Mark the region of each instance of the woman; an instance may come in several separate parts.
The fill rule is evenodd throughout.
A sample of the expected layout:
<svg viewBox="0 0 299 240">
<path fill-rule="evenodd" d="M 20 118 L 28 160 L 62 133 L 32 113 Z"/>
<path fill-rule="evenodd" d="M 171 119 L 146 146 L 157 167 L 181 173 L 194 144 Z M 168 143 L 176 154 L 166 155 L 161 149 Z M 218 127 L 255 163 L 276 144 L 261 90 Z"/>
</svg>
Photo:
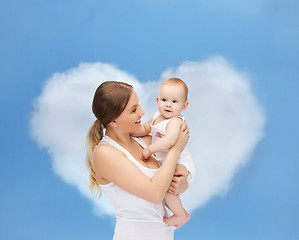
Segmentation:
<svg viewBox="0 0 299 240">
<path fill-rule="evenodd" d="M 87 160 L 90 172 L 90 181 L 92 190 L 103 190 L 113 203 L 115 209 L 117 220 L 113 239 L 118 240 L 145 240 L 149 239 L 162 240 L 172 240 L 175 227 L 166 225 L 162 220 L 167 215 L 163 199 L 167 191 L 175 193 L 181 193 L 187 188 L 186 183 L 187 169 L 182 169 L 176 170 L 176 162 L 189 137 L 188 128 L 185 123 L 182 127 L 179 139 L 176 143 L 170 150 L 161 168 L 156 159 L 152 155 L 146 162 L 142 157 L 142 151 L 147 145 L 151 143 L 151 136 L 147 136 L 142 138 L 134 138 L 130 134 L 137 131 L 141 128 L 141 118 L 144 112 L 140 106 L 138 97 L 132 86 L 125 83 L 109 81 L 101 84 L 96 91 L 93 100 L 92 109 L 94 114 L 97 119 L 91 128 L 88 135 L 88 151 Z M 177 177 L 173 178 L 174 174 L 183 176 L 183 181 Z M 107 129 L 105 135 L 103 133 L 103 128 Z"/>
</svg>

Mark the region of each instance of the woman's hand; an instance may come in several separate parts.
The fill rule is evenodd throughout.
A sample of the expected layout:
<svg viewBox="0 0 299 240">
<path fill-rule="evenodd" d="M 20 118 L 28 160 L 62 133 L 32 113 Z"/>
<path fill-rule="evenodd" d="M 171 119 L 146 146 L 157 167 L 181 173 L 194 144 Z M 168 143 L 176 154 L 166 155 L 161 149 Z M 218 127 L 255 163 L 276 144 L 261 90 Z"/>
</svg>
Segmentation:
<svg viewBox="0 0 299 240">
<path fill-rule="evenodd" d="M 181 127 L 180 133 L 176 143 L 171 147 L 171 149 L 175 149 L 180 152 L 183 150 L 187 143 L 189 138 L 189 129 L 187 125 L 186 121 L 184 121 Z"/>
<path fill-rule="evenodd" d="M 179 195 L 186 191 L 188 189 L 189 185 L 187 179 L 187 177 L 189 173 L 187 169 L 184 165 L 180 164 L 178 164 L 176 168 L 174 176 L 171 184 L 168 190 L 168 192 L 175 195 Z"/>
</svg>

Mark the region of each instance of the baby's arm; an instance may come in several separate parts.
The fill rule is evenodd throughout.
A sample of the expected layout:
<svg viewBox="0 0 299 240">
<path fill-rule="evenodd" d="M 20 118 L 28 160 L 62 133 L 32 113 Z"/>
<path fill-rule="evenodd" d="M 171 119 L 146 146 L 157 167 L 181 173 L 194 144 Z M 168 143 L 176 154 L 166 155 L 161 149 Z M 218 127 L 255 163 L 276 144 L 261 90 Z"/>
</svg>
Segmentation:
<svg viewBox="0 0 299 240">
<path fill-rule="evenodd" d="M 153 119 L 153 115 L 150 120 L 149 120 L 141 126 L 141 127 L 138 131 L 131 133 L 131 136 L 138 137 L 140 137 L 145 136 L 150 134 L 151 130 L 150 123 L 151 123 Z"/>
<path fill-rule="evenodd" d="M 167 150 L 173 146 L 177 140 L 178 136 L 179 136 L 180 130 L 182 123 L 183 119 L 175 117 L 177 118 L 175 118 L 171 119 L 167 125 L 166 132 L 165 136 L 159 139 L 159 140 L 145 148 L 143 152 L 144 159 L 148 159 L 151 154 Z"/>
</svg>

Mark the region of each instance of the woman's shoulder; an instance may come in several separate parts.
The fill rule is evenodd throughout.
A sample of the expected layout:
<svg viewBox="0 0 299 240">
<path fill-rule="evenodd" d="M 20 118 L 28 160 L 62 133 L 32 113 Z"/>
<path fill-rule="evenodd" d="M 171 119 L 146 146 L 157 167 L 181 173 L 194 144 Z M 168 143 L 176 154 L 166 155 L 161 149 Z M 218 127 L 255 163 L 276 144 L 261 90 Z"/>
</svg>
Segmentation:
<svg viewBox="0 0 299 240">
<path fill-rule="evenodd" d="M 104 143 L 100 143 L 102 144 L 97 145 L 94 151 L 93 158 L 94 156 L 94 161 L 99 161 L 103 160 L 108 159 L 111 157 L 115 157 L 124 155 L 124 153 L 118 149 L 109 144 Z"/>
</svg>

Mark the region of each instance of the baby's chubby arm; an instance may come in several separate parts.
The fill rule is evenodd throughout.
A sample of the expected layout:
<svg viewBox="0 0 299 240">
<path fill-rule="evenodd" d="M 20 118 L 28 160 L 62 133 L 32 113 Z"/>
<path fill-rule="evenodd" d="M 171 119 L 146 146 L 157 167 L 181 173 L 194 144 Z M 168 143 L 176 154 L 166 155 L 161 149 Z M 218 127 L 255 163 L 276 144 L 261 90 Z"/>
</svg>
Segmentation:
<svg viewBox="0 0 299 240">
<path fill-rule="evenodd" d="M 151 123 L 153 119 L 153 115 L 146 123 L 144 123 L 138 131 L 131 133 L 131 136 L 136 137 L 140 137 L 145 136 L 150 134 L 151 130 L 150 123 Z"/>
<path fill-rule="evenodd" d="M 176 142 L 179 135 L 183 120 L 180 118 L 175 118 L 171 119 L 167 125 L 166 132 L 166 134 L 161 138 L 160 139 L 143 150 L 143 158 L 148 159 L 150 155 L 154 153 L 163 151 L 167 150 L 173 146 Z"/>
</svg>

